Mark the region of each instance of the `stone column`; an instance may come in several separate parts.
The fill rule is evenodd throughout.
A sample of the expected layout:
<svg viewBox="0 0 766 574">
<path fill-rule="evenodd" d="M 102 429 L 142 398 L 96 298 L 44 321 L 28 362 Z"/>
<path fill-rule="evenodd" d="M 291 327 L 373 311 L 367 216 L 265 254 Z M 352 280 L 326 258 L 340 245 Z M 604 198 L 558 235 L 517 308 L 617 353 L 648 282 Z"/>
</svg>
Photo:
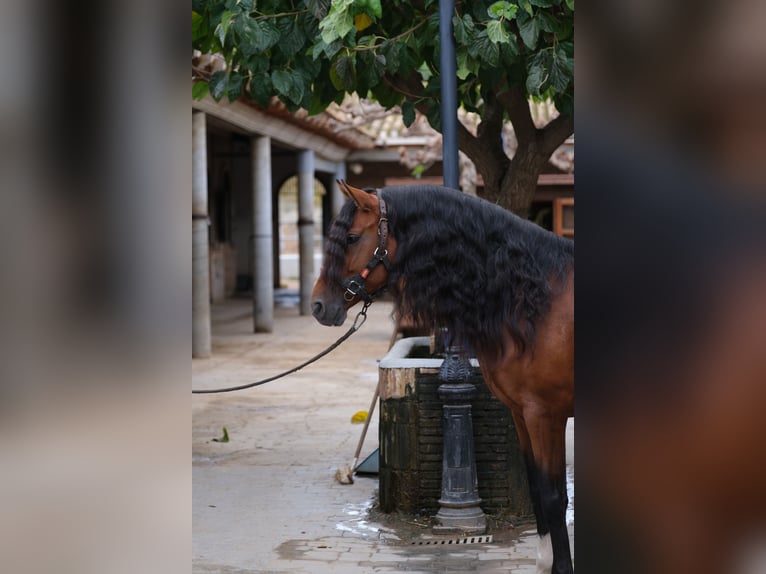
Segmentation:
<svg viewBox="0 0 766 574">
<path fill-rule="evenodd" d="M 299 151 L 298 160 L 298 193 L 299 215 L 298 225 L 299 231 L 299 262 L 300 272 L 299 277 L 300 315 L 311 315 L 310 298 L 314 280 L 314 152 L 310 150 Z"/>
<path fill-rule="evenodd" d="M 440 508 L 436 516 L 436 524 L 433 529 L 436 533 L 455 533 L 480 534 L 486 531 L 486 518 L 480 506 L 481 500 L 478 495 L 478 486 L 470 399 L 474 396 L 476 390 L 474 385 L 467 382 L 471 374 L 471 365 L 461 348 L 452 346 L 448 349 L 438 377 L 445 382 L 438 389 L 438 393 L 444 402 L 443 411 L 444 422 L 443 443 L 442 490 L 439 502 Z"/>
<path fill-rule="evenodd" d="M 208 357 L 211 351 L 210 286 L 209 253 L 208 240 L 209 231 L 206 132 L 206 115 L 200 112 L 192 112 L 192 121 L 193 173 L 192 178 L 192 298 L 193 307 L 192 336 L 192 357 Z"/>
<path fill-rule="evenodd" d="M 254 237 L 253 264 L 253 310 L 254 332 L 273 332 L 274 286 L 272 206 L 271 138 L 264 136 L 251 138 L 251 156 L 253 191 L 253 233 Z"/>
</svg>

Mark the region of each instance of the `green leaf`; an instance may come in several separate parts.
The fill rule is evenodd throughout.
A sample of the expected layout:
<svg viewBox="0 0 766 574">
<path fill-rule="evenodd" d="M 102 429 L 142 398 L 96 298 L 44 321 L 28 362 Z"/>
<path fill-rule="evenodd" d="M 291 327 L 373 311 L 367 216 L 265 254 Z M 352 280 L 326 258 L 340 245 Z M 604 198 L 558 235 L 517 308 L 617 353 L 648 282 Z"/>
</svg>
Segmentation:
<svg viewBox="0 0 766 574">
<path fill-rule="evenodd" d="M 231 21 L 232 17 L 232 13 L 227 10 L 222 15 L 221 20 L 215 30 L 215 35 L 219 40 L 221 47 L 225 46 L 225 40 Z"/>
<path fill-rule="evenodd" d="M 456 74 L 459 80 L 463 81 L 470 75 L 471 71 L 468 67 L 468 56 L 467 51 L 462 50 L 458 50 L 456 54 L 456 61 L 457 67 Z"/>
<path fill-rule="evenodd" d="M 205 18 L 199 13 L 195 11 L 192 11 L 192 41 L 196 41 L 203 37 L 207 32 L 205 24 Z"/>
<path fill-rule="evenodd" d="M 333 64 L 330 71 L 330 78 L 335 88 L 339 90 L 350 91 L 354 88 L 355 70 L 355 60 L 347 54 L 343 54 Z"/>
<path fill-rule="evenodd" d="M 289 70 L 276 70 L 271 73 L 271 78 L 274 88 L 278 94 L 288 98 L 293 88 L 293 77 Z"/>
<path fill-rule="evenodd" d="M 209 84 L 205 81 L 198 81 L 193 84 L 192 89 L 192 97 L 196 100 L 200 100 L 204 98 L 209 92 Z"/>
<path fill-rule="evenodd" d="M 501 60 L 502 64 L 509 65 L 515 62 L 519 53 L 519 49 L 517 44 L 517 40 L 515 36 L 511 36 L 510 41 L 507 43 L 499 44 Z"/>
<path fill-rule="evenodd" d="M 395 106 L 400 104 L 402 102 L 402 98 L 401 94 L 395 91 L 385 83 L 382 82 L 371 90 L 376 100 L 387 109 L 390 109 Z"/>
<path fill-rule="evenodd" d="M 436 105 L 431 105 L 427 111 L 426 115 L 430 125 L 434 129 L 441 132 L 442 126 L 441 107 L 437 101 Z"/>
<path fill-rule="evenodd" d="M 487 23 L 486 33 L 490 41 L 496 44 L 510 42 L 510 33 L 504 28 L 502 20 L 492 20 Z"/>
<path fill-rule="evenodd" d="M 401 106 L 402 116 L 403 122 L 406 127 L 410 127 L 413 123 L 415 119 L 415 110 L 413 102 L 409 99 L 405 99 Z"/>
<path fill-rule="evenodd" d="M 467 45 L 470 41 L 471 37 L 474 33 L 475 27 L 473 20 L 469 14 L 464 14 L 462 18 L 455 16 L 453 18 L 453 27 L 455 39 L 457 43 Z"/>
<path fill-rule="evenodd" d="M 256 54 L 243 60 L 242 68 L 248 71 L 252 75 L 257 75 L 267 71 L 270 66 L 270 60 L 265 54 Z"/>
<path fill-rule="evenodd" d="M 400 64 L 400 55 L 403 44 L 399 42 L 388 40 L 386 40 L 380 48 L 380 53 L 385 57 L 386 63 L 386 72 L 394 72 L 398 71 Z"/>
<path fill-rule="evenodd" d="M 563 49 L 559 47 L 554 54 L 551 65 L 550 78 L 551 85 L 556 92 L 560 93 L 564 93 L 574 76 L 574 62 L 567 55 Z"/>
<path fill-rule="evenodd" d="M 378 19 L 382 17 L 382 9 L 380 0 L 368 0 L 366 4 L 369 9 L 371 14 L 378 18 Z"/>
<path fill-rule="evenodd" d="M 536 46 L 540 31 L 537 20 L 535 18 L 529 17 L 522 13 L 517 19 L 520 34 L 525 45 L 532 51 Z"/>
<path fill-rule="evenodd" d="M 311 98 L 310 103 L 307 109 L 310 116 L 311 115 L 316 115 L 323 112 L 327 107 L 327 103 L 324 101 L 319 93 L 315 91 L 311 94 Z"/>
<path fill-rule="evenodd" d="M 575 9 L 575 0 L 566 0 L 566 4 L 568 8 L 572 11 L 576 10 Z"/>
<path fill-rule="evenodd" d="M 553 6 L 553 4 L 552 0 L 529 0 L 532 5 L 544 8 L 548 8 L 552 6 Z"/>
<path fill-rule="evenodd" d="M 457 62 L 457 76 L 461 81 L 465 80 L 472 74 L 477 76 L 480 68 L 480 61 L 469 55 L 467 49 L 461 47 L 461 48 L 457 50 L 456 58 Z"/>
<path fill-rule="evenodd" d="M 322 40 L 328 45 L 338 38 L 345 38 L 354 27 L 353 17 L 350 8 L 353 4 L 354 0 L 332 0 L 332 4 L 327 16 L 319 22 L 319 28 Z"/>
<path fill-rule="evenodd" d="M 230 441 L 229 436 L 226 427 L 223 427 L 223 434 L 221 438 L 213 438 L 212 441 L 217 442 L 226 443 Z"/>
<path fill-rule="evenodd" d="M 216 101 L 220 101 L 224 94 L 228 83 L 228 74 L 224 71 L 216 71 L 211 77 L 208 82 L 209 84 L 210 93 Z"/>
<path fill-rule="evenodd" d="M 569 27 L 566 23 L 561 21 L 554 15 L 548 12 L 538 12 L 535 17 L 535 18 L 541 31 L 557 34 L 559 36 L 563 35 Z"/>
<path fill-rule="evenodd" d="M 324 56 L 325 58 L 330 59 L 343 47 L 342 40 L 338 39 L 329 44 L 324 43 L 320 38 L 317 43 L 312 46 L 311 51 L 312 58 L 316 60 Z"/>
<path fill-rule="evenodd" d="M 530 0 L 519 0 L 519 4 L 527 13 L 531 18 L 534 14 L 532 6 L 530 2 Z"/>
<path fill-rule="evenodd" d="M 539 96 L 544 90 L 549 78 L 549 70 L 551 63 L 551 53 L 549 49 L 538 53 L 529 61 L 527 71 L 526 88 L 529 93 L 534 96 Z"/>
<path fill-rule="evenodd" d="M 250 95 L 258 104 L 264 108 L 268 107 L 271 98 L 273 94 L 273 87 L 270 75 L 267 73 L 263 73 L 253 77 L 249 84 Z"/>
<path fill-rule="evenodd" d="M 249 19 L 251 33 L 250 37 L 253 42 L 253 46 L 256 52 L 264 52 L 276 44 L 280 39 L 280 33 L 273 21 L 269 20 L 257 21 L 259 20 Z"/>
<path fill-rule="evenodd" d="M 359 82 L 369 89 L 374 87 L 380 83 L 381 79 L 385 72 L 385 57 L 379 54 L 377 55 L 370 51 L 359 52 L 357 56 L 357 78 Z M 360 85 L 358 88 L 359 93 L 363 93 L 364 88 Z"/>
<path fill-rule="evenodd" d="M 236 73 L 232 73 L 229 78 L 227 85 L 226 92 L 227 96 L 230 101 L 234 101 L 240 97 L 242 88 L 243 82 L 243 78 L 240 74 Z"/>
<path fill-rule="evenodd" d="M 564 115 L 574 116 L 574 99 L 572 94 L 559 94 L 554 96 L 553 100 L 556 107 L 561 114 Z"/>
<path fill-rule="evenodd" d="M 519 7 L 504 0 L 501 0 L 491 4 L 487 11 L 490 18 L 497 19 L 505 19 L 510 20 L 514 18 Z"/>
<path fill-rule="evenodd" d="M 295 19 L 288 17 L 279 19 L 277 25 L 280 35 L 279 42 L 275 45 L 285 56 L 289 58 L 296 54 L 303 47 L 306 40 L 306 36 L 304 30 Z"/>
<path fill-rule="evenodd" d="M 306 0 L 307 7 L 314 17 L 314 18 L 318 20 L 322 20 L 327 14 L 330 6 L 330 0 Z"/>
<path fill-rule="evenodd" d="M 425 170 L 425 166 L 426 165 L 420 164 L 416 166 L 415 166 L 411 172 L 411 175 L 417 179 L 421 178 Z"/>
<path fill-rule="evenodd" d="M 499 60 L 499 49 L 498 45 L 490 40 L 486 30 L 482 30 L 472 38 L 471 42 L 468 47 L 468 51 L 470 55 L 478 59 L 482 60 L 484 64 L 490 67 L 498 66 Z"/>
<path fill-rule="evenodd" d="M 255 28 L 255 21 L 247 16 L 243 15 L 236 19 L 232 26 L 232 33 L 236 36 L 240 50 L 245 57 L 248 58 L 260 52 L 259 48 L 256 43 L 259 40 L 255 37 L 258 33 Z"/>
</svg>

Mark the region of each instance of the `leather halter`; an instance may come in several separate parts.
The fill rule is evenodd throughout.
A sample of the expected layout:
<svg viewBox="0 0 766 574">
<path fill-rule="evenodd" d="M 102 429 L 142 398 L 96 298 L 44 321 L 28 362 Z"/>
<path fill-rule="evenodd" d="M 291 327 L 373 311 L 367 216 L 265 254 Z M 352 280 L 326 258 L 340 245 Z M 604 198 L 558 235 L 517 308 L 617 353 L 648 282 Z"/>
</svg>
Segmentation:
<svg viewBox="0 0 766 574">
<path fill-rule="evenodd" d="M 373 269 L 381 264 L 385 267 L 386 271 L 390 271 L 391 266 L 387 251 L 388 228 L 387 210 L 385 202 L 381 196 L 378 196 L 379 202 L 380 218 L 378 224 L 378 244 L 373 254 L 373 256 L 364 269 L 352 277 L 342 280 L 341 285 L 345 288 L 344 296 L 344 300 L 351 302 L 357 295 L 368 304 L 372 303 L 374 299 L 382 293 L 385 289 L 385 285 L 372 293 L 368 293 L 365 288 L 366 280 Z"/>
</svg>

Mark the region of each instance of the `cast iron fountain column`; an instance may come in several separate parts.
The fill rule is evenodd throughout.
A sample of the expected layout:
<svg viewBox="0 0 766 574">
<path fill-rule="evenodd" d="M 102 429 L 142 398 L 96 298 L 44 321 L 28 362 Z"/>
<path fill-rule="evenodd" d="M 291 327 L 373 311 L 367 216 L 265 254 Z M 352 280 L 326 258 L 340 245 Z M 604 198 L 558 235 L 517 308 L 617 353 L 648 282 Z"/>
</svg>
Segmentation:
<svg viewBox="0 0 766 574">
<path fill-rule="evenodd" d="M 435 532 L 459 532 L 469 534 L 482 534 L 486 529 L 486 518 L 479 505 L 481 501 L 478 495 L 478 487 L 470 399 L 474 396 L 476 389 L 474 385 L 467 382 L 472 373 L 471 365 L 462 348 L 451 345 L 447 350 L 439 375 L 443 382 L 438 389 L 438 393 L 444 402 L 443 409 L 443 459 L 441 496 L 439 500 L 440 508 L 436 516 Z"/>
</svg>

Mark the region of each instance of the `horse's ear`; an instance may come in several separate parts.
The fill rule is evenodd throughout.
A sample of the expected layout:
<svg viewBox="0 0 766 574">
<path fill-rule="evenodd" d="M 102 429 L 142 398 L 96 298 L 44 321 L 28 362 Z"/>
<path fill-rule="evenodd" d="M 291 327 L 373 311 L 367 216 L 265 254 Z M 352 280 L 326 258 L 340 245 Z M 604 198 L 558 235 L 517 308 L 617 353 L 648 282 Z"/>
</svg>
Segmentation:
<svg viewBox="0 0 766 574">
<path fill-rule="evenodd" d="M 347 183 L 343 180 L 336 180 L 336 182 L 342 194 L 348 199 L 353 199 L 347 190 Z"/>
<path fill-rule="evenodd" d="M 339 186 L 343 193 L 353 200 L 359 209 L 366 211 L 378 212 L 379 208 L 379 203 L 376 195 L 350 185 L 344 181 L 338 181 Z"/>
</svg>

